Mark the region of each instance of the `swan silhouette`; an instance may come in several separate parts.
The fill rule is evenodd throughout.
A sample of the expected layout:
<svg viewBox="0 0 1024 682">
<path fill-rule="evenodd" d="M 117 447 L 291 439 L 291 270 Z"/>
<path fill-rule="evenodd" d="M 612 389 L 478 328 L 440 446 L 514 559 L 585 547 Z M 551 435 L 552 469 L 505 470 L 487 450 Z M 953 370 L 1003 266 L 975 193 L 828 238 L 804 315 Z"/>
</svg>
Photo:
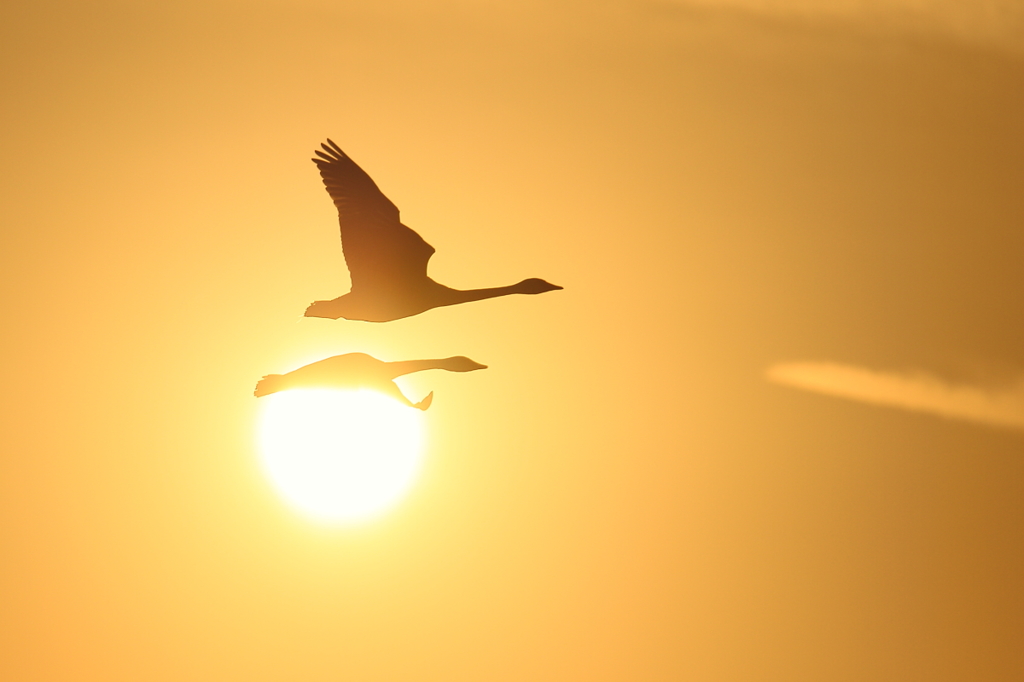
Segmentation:
<svg viewBox="0 0 1024 682">
<path fill-rule="evenodd" d="M 394 382 L 393 378 L 414 372 L 431 369 L 442 369 L 455 372 L 467 372 L 487 367 L 463 356 L 437 359 L 385 362 L 363 353 L 352 353 L 330 357 L 310 364 L 284 374 L 271 374 L 263 377 L 256 385 L 254 396 L 259 397 L 285 390 L 297 388 L 368 388 L 395 398 L 408 405 L 425 411 L 431 404 L 433 391 L 418 403 L 411 402 Z"/>
<path fill-rule="evenodd" d="M 385 322 L 412 316 L 434 308 L 513 294 L 537 294 L 563 288 L 535 277 L 509 286 L 459 291 L 440 284 L 427 276 L 427 264 L 435 249 L 413 230 L 400 222 L 398 209 L 379 189 L 372 178 L 328 138 L 313 160 L 317 165 L 329 195 L 338 209 L 343 251 L 351 277 L 351 292 L 333 300 L 313 302 L 304 313 L 307 317 Z"/>
</svg>

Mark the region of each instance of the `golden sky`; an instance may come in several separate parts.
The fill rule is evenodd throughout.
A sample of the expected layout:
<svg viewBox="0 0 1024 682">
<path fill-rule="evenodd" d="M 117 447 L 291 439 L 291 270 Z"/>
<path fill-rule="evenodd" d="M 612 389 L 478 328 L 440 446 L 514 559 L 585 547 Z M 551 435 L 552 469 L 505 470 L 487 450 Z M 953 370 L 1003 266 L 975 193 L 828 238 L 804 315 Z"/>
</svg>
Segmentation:
<svg viewBox="0 0 1024 682">
<path fill-rule="evenodd" d="M 0 408 L 0 679 L 21 680 L 425 680 L 1008 681 L 1024 678 L 1024 383 L 1024 46 L 1020 3 L 736 1 L 474 2 L 51 2 L 9 3 L 0 12 L 0 292 L 3 393 Z M 285 506 L 262 475 L 255 449 L 257 378 L 331 355 L 359 351 L 387 360 L 465 355 L 490 367 L 465 376 L 430 371 L 403 380 L 411 396 L 434 391 L 424 472 L 409 496 L 389 514 L 355 529 L 316 525 Z M 383 325 L 301 318 L 305 305 L 346 291 L 335 213 L 309 155 L 328 135 L 367 170 L 436 251 L 430 272 L 447 285 L 470 289 L 543 276 L 566 290 L 442 309 Z"/>
</svg>

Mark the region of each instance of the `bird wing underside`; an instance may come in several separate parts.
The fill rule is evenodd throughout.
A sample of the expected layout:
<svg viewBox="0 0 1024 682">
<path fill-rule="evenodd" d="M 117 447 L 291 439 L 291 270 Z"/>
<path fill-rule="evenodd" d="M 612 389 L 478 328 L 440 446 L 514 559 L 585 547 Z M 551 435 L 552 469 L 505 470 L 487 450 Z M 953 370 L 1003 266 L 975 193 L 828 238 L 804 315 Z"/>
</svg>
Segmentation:
<svg viewBox="0 0 1024 682">
<path fill-rule="evenodd" d="M 364 289 L 373 290 L 402 289 L 419 285 L 427 278 L 427 263 L 434 251 L 416 232 L 399 223 L 380 225 L 369 221 L 356 224 L 343 224 L 341 229 L 343 250 L 350 273 L 353 292 Z"/>
<path fill-rule="evenodd" d="M 435 250 L 414 231 L 400 222 L 398 209 L 379 189 L 372 179 L 329 138 L 316 153 L 321 158 L 314 158 L 329 194 L 338 210 L 343 249 L 352 280 L 353 289 L 395 285 L 402 281 L 426 278 L 427 262 Z"/>
</svg>

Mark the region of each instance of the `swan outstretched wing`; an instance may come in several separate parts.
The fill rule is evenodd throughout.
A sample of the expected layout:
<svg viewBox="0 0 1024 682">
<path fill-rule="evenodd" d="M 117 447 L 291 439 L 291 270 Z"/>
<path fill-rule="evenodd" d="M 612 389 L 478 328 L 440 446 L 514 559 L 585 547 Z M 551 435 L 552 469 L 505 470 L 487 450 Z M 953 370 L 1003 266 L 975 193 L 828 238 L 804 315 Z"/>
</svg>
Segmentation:
<svg viewBox="0 0 1024 682">
<path fill-rule="evenodd" d="M 427 262 L 435 250 L 413 230 L 401 224 L 398 209 L 380 190 L 368 174 L 364 171 L 329 138 L 316 153 L 319 158 L 312 159 L 317 165 L 326 188 L 338 210 L 343 250 L 351 277 L 353 290 L 401 286 L 407 281 L 426 278 Z"/>
</svg>

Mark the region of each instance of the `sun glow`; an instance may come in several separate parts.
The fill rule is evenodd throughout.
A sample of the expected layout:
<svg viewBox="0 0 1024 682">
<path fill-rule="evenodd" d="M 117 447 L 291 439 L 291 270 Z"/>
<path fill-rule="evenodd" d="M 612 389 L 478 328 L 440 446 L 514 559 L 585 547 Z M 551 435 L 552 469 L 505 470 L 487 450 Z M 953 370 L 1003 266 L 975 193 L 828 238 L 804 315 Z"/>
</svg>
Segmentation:
<svg viewBox="0 0 1024 682">
<path fill-rule="evenodd" d="M 410 488 L 420 468 L 422 457 L 423 413 L 370 390 L 297 389 L 285 391 L 264 397 L 259 439 L 264 469 L 278 491 L 291 505 L 318 519 L 330 521 L 359 521 L 379 514 L 396 503 Z"/>
</svg>

